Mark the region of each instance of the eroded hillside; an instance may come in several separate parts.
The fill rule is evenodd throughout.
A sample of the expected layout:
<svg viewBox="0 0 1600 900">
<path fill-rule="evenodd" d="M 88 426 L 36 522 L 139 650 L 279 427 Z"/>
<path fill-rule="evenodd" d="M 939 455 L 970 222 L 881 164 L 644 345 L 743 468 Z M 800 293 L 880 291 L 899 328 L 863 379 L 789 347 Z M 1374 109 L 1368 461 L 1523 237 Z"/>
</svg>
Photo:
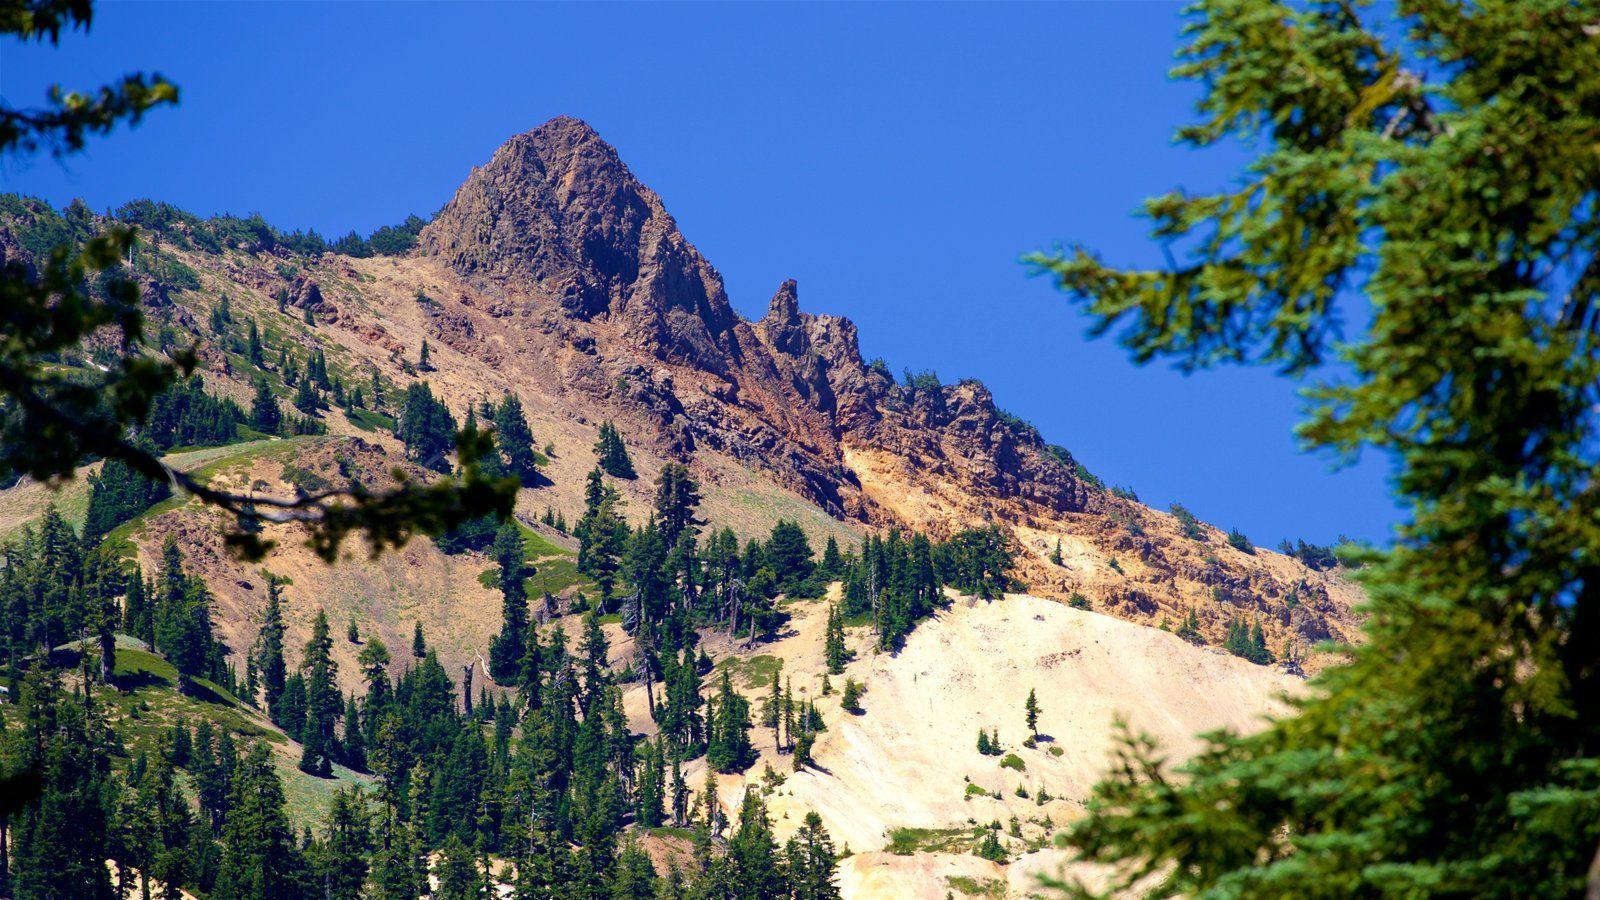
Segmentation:
<svg viewBox="0 0 1600 900">
<path fill-rule="evenodd" d="M 1020 548 L 1018 576 L 1036 593 L 1062 600 L 1079 593 L 1099 610 L 1133 621 L 1173 625 L 1195 613 L 1200 633 L 1214 644 L 1235 617 L 1262 623 L 1273 651 L 1353 638 L 1355 592 L 1341 576 L 1265 550 L 1240 551 L 1209 525 L 1188 537 L 1171 516 L 1112 493 L 1030 426 L 1002 412 L 982 384 L 920 378 L 906 385 L 860 355 L 854 325 L 841 317 L 802 313 L 795 283 L 781 284 L 760 322 L 745 321 L 733 311 L 716 271 L 680 232 L 658 196 L 636 180 L 613 148 L 578 119 L 558 118 L 507 142 L 470 176 L 406 256 L 306 255 L 257 231 L 237 230 L 220 243 L 197 241 L 188 219 L 144 216 L 146 247 L 135 261 L 150 312 L 170 346 L 198 341 L 208 390 L 247 402 L 254 366 L 237 351 L 246 322 L 257 322 L 269 359 L 324 350 L 330 368 L 352 384 L 377 374 L 397 391 L 421 378 L 457 412 L 510 391 L 521 399 L 538 441 L 551 449 L 542 482 L 522 491 L 518 514 L 530 524 L 549 506 L 575 520 L 599 422 L 616 421 L 646 478 L 620 484 L 637 521 L 648 507 L 650 475 L 665 461 L 687 461 L 705 487 L 704 518 L 747 535 L 765 532 L 779 518 L 797 519 L 817 539 L 828 533 L 851 545 L 862 530 L 902 524 L 938 535 L 989 522 L 1009 530 Z M 289 590 L 293 603 L 325 602 L 320 591 L 337 587 L 344 604 L 388 611 L 398 630 L 413 613 L 459 657 L 471 658 L 479 634 L 450 613 L 475 610 L 473 559 L 456 566 L 419 544 L 405 551 L 403 597 L 384 586 L 399 576 L 398 562 L 351 559 L 333 582 L 313 576 L 309 558 L 290 539 L 269 566 L 304 573 Z M 321 416 L 334 437 L 360 438 L 365 452 L 399 459 L 382 418 L 331 409 Z M 39 205 L 13 199 L 3 211 L 0 254 L 23 259 L 39 245 Z M 248 645 L 261 598 L 254 585 L 219 607 L 235 652 Z M 210 526 L 203 517 L 142 530 L 141 552 L 170 531 L 207 559 Z M 214 314 L 225 295 L 233 323 L 217 333 Z M 218 584 L 251 581 L 218 561 Z M 283 486 L 276 469 L 260 475 L 263 487 Z"/>
</svg>

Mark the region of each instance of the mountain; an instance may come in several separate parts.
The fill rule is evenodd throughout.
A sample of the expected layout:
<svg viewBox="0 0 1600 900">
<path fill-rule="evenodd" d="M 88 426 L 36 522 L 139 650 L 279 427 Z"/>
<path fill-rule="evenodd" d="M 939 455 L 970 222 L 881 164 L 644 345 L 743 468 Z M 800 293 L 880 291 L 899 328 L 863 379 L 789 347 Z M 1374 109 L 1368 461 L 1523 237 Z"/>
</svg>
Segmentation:
<svg viewBox="0 0 1600 900">
<path fill-rule="evenodd" d="M 1204 632 L 1220 632 L 1229 616 L 1262 618 L 1273 643 L 1352 639 L 1351 592 L 1345 584 L 1270 552 L 1230 547 L 1221 532 L 1204 526 L 1200 540 L 1184 538 L 1174 519 L 1105 489 L 1062 449 L 1046 444 L 1036 429 L 1002 412 L 980 382 L 897 384 L 885 365 L 865 363 L 849 319 L 800 312 L 796 282 L 781 284 L 760 322 L 746 322 L 733 311 L 718 273 L 683 236 L 659 198 L 632 175 L 611 146 L 579 119 L 558 118 L 507 142 L 462 187 L 422 234 L 419 260 L 447 268 L 461 305 L 460 318 L 437 336 L 469 358 L 495 352 L 497 343 L 479 323 L 485 315 L 517 333 L 513 357 L 542 362 L 564 395 L 613 410 L 631 425 L 630 437 L 674 458 L 725 457 L 755 469 L 839 519 L 869 527 L 903 525 L 943 533 L 990 521 L 1008 527 L 1025 548 L 1023 578 L 1036 590 L 1063 597 L 1079 591 L 1115 615 L 1149 623 L 1198 611 Z M 1049 563 L 1060 540 L 1064 566 Z"/>
<path fill-rule="evenodd" d="M 1154 510 L 1103 483 L 1029 424 L 1003 411 L 981 382 L 942 383 L 928 375 L 897 381 L 884 363 L 861 358 L 855 325 L 843 317 L 802 312 L 796 282 L 782 282 L 758 322 L 735 313 L 720 276 L 610 145 L 584 122 L 563 116 L 506 141 L 420 232 L 392 247 L 279 233 L 258 218 L 198 218 L 157 202 L 132 203 L 108 217 L 142 227 L 144 240 L 128 266 L 141 282 L 155 339 L 163 349 L 198 344 L 204 390 L 247 407 L 263 372 L 282 401 L 291 394 L 283 371 L 321 354 L 334 381 L 382 389 L 386 402 L 313 413 L 324 433 L 173 450 L 172 463 L 237 487 L 290 492 L 351 480 L 379 484 L 397 467 L 416 479 L 431 476 L 406 458 L 392 420 L 404 388 L 423 380 L 457 417 L 511 392 L 520 400 L 542 453 L 541 477 L 517 498 L 536 611 L 577 635 L 577 616 L 562 616 L 565 599 L 594 586 L 574 569 L 574 538 L 544 522 L 546 510 L 577 522 L 600 424 L 616 423 L 641 477 L 615 481 L 635 525 L 649 517 L 655 472 L 666 462 L 686 463 L 704 490 L 700 517 L 747 540 L 795 520 L 817 549 L 830 537 L 848 549 L 894 527 L 942 537 L 993 524 L 1016 549 L 1015 579 L 1028 590 L 987 605 L 959 597 L 894 652 L 874 652 L 862 626 L 849 629 L 858 656 L 846 673 L 867 686 L 866 716 L 853 718 L 820 692 L 821 603 L 790 600 L 791 625 L 770 644 L 706 636 L 722 666 L 750 675 L 738 688 L 756 694 L 776 660 L 833 724 L 815 746 L 819 771 L 796 773 L 770 799 L 784 837 L 808 808 L 822 810 L 830 830 L 856 852 L 843 877 L 857 897 L 895 885 L 901 896 L 1005 879 L 1005 872 L 970 855 L 968 817 L 1026 819 L 1009 852 L 1038 851 L 1049 830 L 1075 815 L 1109 752 L 1112 714 L 1125 713 L 1187 755 L 1199 730 L 1250 727 L 1325 659 L 1316 643 L 1356 640 L 1358 593 L 1343 568 L 1254 547 L 1190 517 Z M 459 684 L 480 662 L 501 621 L 493 564 L 484 551 L 447 552 L 427 538 L 373 559 L 356 546 L 332 567 L 314 557 L 291 525 L 265 529 L 280 547 L 262 564 L 245 565 L 224 551 L 218 515 L 180 497 L 160 503 L 108 536 L 151 573 L 169 536 L 210 591 L 215 629 L 239 671 L 258 636 L 270 575 L 281 579 L 290 650 L 304 646 L 317 608 L 404 656 L 417 624 Z M 0 258 L 30 262 L 48 247 L 106 225 L 106 215 L 0 196 Z M 977 729 L 1000 726 L 1013 746 L 1025 686 L 1039 687 L 1053 740 L 1020 752 L 1025 778 L 969 750 Z M 0 539 L 17 533 L 53 503 L 78 526 L 86 514 L 84 478 L 54 490 L 26 481 L 0 491 Z M 1256 666 L 1219 649 L 1238 622 L 1259 626 L 1268 649 L 1288 662 Z M 359 641 L 333 641 L 342 690 L 360 690 Z M 607 623 L 615 669 L 632 671 L 637 650 L 618 624 Z M 625 694 L 631 728 L 655 733 L 640 683 Z M 721 785 L 729 805 L 761 775 L 757 767 Z M 774 769 L 787 764 L 769 743 L 756 748 Z M 250 359 L 248 333 L 257 333 L 268 358 Z"/>
</svg>

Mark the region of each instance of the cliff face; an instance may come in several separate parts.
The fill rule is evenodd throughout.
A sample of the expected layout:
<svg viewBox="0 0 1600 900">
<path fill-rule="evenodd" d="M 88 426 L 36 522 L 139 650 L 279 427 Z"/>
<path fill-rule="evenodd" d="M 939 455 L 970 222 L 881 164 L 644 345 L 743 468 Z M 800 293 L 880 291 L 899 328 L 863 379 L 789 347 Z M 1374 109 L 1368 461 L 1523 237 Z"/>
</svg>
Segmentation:
<svg viewBox="0 0 1600 900">
<path fill-rule="evenodd" d="M 1049 453 L 1035 431 L 1001 418 L 987 390 L 974 383 L 909 392 L 861 360 L 854 325 L 846 319 L 800 313 L 796 282 L 782 284 L 761 321 L 749 324 L 734 314 L 717 271 L 687 242 L 657 196 L 637 180 L 608 145 L 584 122 L 563 116 L 510 140 L 470 176 L 422 236 L 422 249 L 482 290 L 534 307 L 557 309 L 573 323 L 597 323 L 590 336 L 613 338 L 603 351 L 685 370 L 673 378 L 647 372 L 636 398 L 646 421 L 688 451 L 703 443 L 742 460 L 757 462 L 833 513 L 875 522 L 885 518 L 861 501 L 859 486 L 843 460 L 843 444 L 854 442 L 921 456 L 974 490 L 999 498 L 1018 498 L 1060 512 L 1082 509 L 1088 494 L 1071 472 Z M 685 371 L 696 389 L 682 390 Z"/>
</svg>

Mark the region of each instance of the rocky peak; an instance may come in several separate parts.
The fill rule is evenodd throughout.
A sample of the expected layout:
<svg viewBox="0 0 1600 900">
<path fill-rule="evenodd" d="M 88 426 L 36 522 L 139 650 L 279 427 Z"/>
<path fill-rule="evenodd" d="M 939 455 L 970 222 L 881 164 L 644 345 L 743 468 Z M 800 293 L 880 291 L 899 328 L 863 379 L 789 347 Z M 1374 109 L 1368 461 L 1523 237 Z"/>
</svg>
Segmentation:
<svg viewBox="0 0 1600 900">
<path fill-rule="evenodd" d="M 725 373 L 739 350 L 730 333 L 736 322 L 719 274 L 682 235 L 656 194 L 637 180 L 613 149 L 586 122 L 560 116 L 505 142 L 484 165 L 475 169 L 421 236 L 421 252 L 438 256 L 465 278 L 495 282 L 533 302 L 555 301 L 567 315 L 584 320 L 602 318 L 618 323 L 628 340 L 662 358 Z"/>
</svg>

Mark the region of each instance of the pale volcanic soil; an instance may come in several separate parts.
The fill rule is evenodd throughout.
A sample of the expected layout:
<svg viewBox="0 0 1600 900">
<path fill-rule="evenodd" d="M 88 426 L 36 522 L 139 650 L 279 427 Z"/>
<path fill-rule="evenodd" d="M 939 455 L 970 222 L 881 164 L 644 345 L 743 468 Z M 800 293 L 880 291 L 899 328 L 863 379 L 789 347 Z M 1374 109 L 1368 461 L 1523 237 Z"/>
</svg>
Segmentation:
<svg viewBox="0 0 1600 900">
<path fill-rule="evenodd" d="M 948 609 L 919 625 L 898 654 L 874 652 L 868 629 L 850 629 L 849 642 L 858 655 L 819 703 L 828 725 L 813 748 L 816 767 L 795 774 L 790 757 L 774 755 L 771 730 L 758 727 L 752 732 L 762 758 L 742 776 L 721 776 L 718 788 L 726 811 L 734 815 L 746 783 L 760 788 L 767 765 L 784 779 L 767 798 L 780 841 L 799 825 L 807 810 L 818 810 L 838 847 L 857 854 L 841 864 L 840 883 L 847 897 L 942 897 L 955 886 L 1006 882 L 1008 895 L 1025 896 L 1038 888 L 1037 874 L 1058 872 L 1065 856 L 1047 847 L 1050 832 L 1078 817 L 1115 744 L 1115 718 L 1156 737 L 1171 760 L 1183 759 L 1201 747 L 1197 735 L 1220 728 L 1260 728 L 1266 713 L 1284 711 L 1282 695 L 1302 689 L 1303 680 L 1275 668 L 1257 666 L 1215 649 L 1195 647 L 1166 632 L 1019 593 L 993 603 L 956 597 Z M 822 656 L 825 601 L 801 601 L 788 606 L 794 617 L 782 639 L 748 650 L 716 634 L 707 643 L 717 661 L 737 651 L 734 683 L 758 711 L 768 689 L 752 672 L 762 656 L 778 656 L 798 698 L 817 698 L 824 666 Z M 974 823 L 1008 822 L 1013 815 L 1022 823 L 1023 839 L 1005 838 L 1013 862 L 1004 868 L 979 858 L 962 845 Z M 998 727 L 1006 752 L 1018 755 L 1025 767 L 1020 773 L 975 750 L 978 729 Z M 882 853 L 894 828 L 927 829 L 921 845 L 950 852 Z M 1024 701 L 1031 687 L 1042 709 L 1038 747 L 1025 749 Z M 840 711 L 837 698 L 847 676 L 868 686 L 860 716 Z M 626 698 L 634 728 L 653 733 L 640 686 Z M 685 773 L 696 790 L 704 781 L 700 763 Z M 1054 799 L 1036 803 L 1041 787 Z"/>
</svg>

